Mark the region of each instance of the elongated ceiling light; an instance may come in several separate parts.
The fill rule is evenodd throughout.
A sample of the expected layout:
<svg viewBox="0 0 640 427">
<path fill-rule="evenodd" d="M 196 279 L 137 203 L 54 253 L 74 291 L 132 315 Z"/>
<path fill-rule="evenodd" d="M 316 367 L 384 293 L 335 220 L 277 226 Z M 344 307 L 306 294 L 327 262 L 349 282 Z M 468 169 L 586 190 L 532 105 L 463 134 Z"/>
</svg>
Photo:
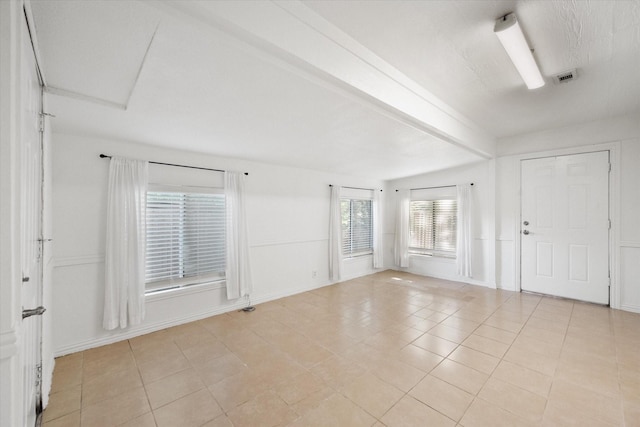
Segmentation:
<svg viewBox="0 0 640 427">
<path fill-rule="evenodd" d="M 529 89 L 535 89 L 544 86 L 545 82 L 535 61 L 514 13 L 510 13 L 497 20 L 495 24 L 494 31 L 518 71 Z"/>
</svg>

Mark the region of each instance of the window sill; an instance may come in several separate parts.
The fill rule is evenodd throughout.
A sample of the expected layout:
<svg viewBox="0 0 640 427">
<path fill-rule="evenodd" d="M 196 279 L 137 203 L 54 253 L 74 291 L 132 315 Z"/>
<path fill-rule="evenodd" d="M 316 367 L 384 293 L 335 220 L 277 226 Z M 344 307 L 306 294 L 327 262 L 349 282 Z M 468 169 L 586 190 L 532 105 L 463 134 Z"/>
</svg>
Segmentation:
<svg viewBox="0 0 640 427">
<path fill-rule="evenodd" d="M 430 254 L 410 253 L 409 254 L 410 257 L 414 257 L 420 259 L 427 259 L 438 262 L 449 263 L 455 263 L 456 261 L 456 256 L 452 257 L 439 255 Z"/>
<path fill-rule="evenodd" d="M 224 280 L 220 280 L 185 286 L 156 291 L 149 293 L 145 293 L 145 298 L 146 302 L 150 302 L 173 298 L 187 295 L 211 291 L 212 290 L 224 289 L 226 286 L 226 281 Z"/>
<path fill-rule="evenodd" d="M 352 260 L 355 261 L 359 259 L 361 259 L 365 257 L 370 257 L 374 254 L 372 253 L 365 253 L 361 254 L 345 257 L 342 258 L 343 261 L 347 262 Z"/>
</svg>

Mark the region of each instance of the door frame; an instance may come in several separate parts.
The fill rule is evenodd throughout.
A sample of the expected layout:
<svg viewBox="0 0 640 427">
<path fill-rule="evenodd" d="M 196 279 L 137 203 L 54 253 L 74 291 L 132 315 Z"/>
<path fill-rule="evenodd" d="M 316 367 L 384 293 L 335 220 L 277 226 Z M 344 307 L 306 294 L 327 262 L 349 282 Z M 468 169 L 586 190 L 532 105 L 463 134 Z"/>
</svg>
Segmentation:
<svg viewBox="0 0 640 427">
<path fill-rule="evenodd" d="M 44 84 L 34 41 L 34 28 L 29 17 L 28 1 L 23 5 L 24 17 L 22 25 L 24 35 L 22 44 L 29 53 L 21 57 L 27 61 L 23 64 L 31 70 L 28 74 L 26 69 L 21 72 L 22 76 L 35 72 L 33 84 L 37 83 L 37 89 L 38 109 L 33 125 L 36 130 L 37 138 L 38 163 L 36 167 L 38 171 L 38 181 L 33 183 L 30 176 L 26 176 L 21 168 L 20 182 L 28 186 L 27 195 L 31 189 L 37 189 L 38 209 L 36 214 L 37 228 L 37 250 L 38 254 L 37 271 L 29 272 L 32 279 L 27 286 L 35 286 L 35 300 L 33 305 L 25 306 L 24 299 L 25 287 L 21 286 L 21 305 L 23 310 L 40 306 L 44 306 L 45 252 L 44 223 L 45 214 L 44 197 L 45 184 L 44 133 L 45 126 L 44 103 Z M 42 423 L 44 396 L 43 397 L 42 370 L 44 363 L 43 345 L 44 323 L 44 316 L 40 314 L 29 320 L 22 319 L 22 350 L 32 350 L 27 341 L 34 343 L 35 365 L 25 364 L 26 369 L 33 369 L 35 384 L 23 384 L 24 399 L 30 399 L 29 394 L 34 398 L 35 407 L 24 414 L 26 421 L 30 421 L 34 416 L 34 425 L 39 427 Z M 30 133 L 26 129 L 22 120 L 20 152 L 21 166 L 25 166 L 24 159 L 31 165 L 32 157 L 24 157 L 22 147 Z M 23 361 L 31 361 L 27 353 L 23 353 Z M 25 329 L 25 322 L 29 322 L 32 329 Z M 21 218 L 29 217 L 28 212 L 23 212 Z M 25 225 L 21 223 L 20 229 L 21 237 Z M 28 241 L 23 240 L 20 245 L 29 245 Z M 29 209 L 35 207 L 28 203 L 25 208 Z M 20 198 L 21 208 L 25 207 L 22 203 L 22 195 Z M 34 331 L 33 336 L 25 331 Z"/>
<path fill-rule="evenodd" d="M 522 154 L 513 156 L 517 164 L 514 180 L 517 190 L 518 198 L 515 210 L 514 230 L 515 242 L 515 292 L 522 292 L 522 280 L 521 271 L 522 261 L 521 256 L 522 250 L 521 225 L 522 187 L 521 176 L 523 160 L 531 160 L 540 158 L 608 151 L 610 155 L 611 170 L 609 178 L 609 217 L 611 221 L 611 227 L 609 235 L 609 266 L 611 282 L 609 292 L 610 308 L 620 309 L 620 287 L 618 282 L 619 272 L 618 262 L 620 237 L 619 233 L 620 215 L 619 209 L 620 205 L 620 186 L 619 182 L 620 160 L 620 141 L 615 141 L 598 144 Z"/>
<path fill-rule="evenodd" d="M 22 366 L 24 356 L 21 346 L 22 324 L 21 320 L 22 308 L 21 300 L 22 272 L 21 252 L 22 244 L 20 230 L 22 216 L 20 199 L 22 178 L 21 153 L 23 106 L 25 102 L 22 88 L 23 56 L 23 44 L 30 36 L 23 31 L 23 22 L 25 18 L 25 7 L 29 0 L 0 1 L 0 48 L 3 58 L 0 62 L 0 71 L 3 76 L 0 86 L 0 90 L 4 96 L 0 97 L 0 179 L 3 183 L 0 189 L 0 199 L 2 203 L 0 210 L 0 248 L 6 256 L 0 262 L 0 280 L 2 284 L 0 292 L 0 371 L 3 379 L 0 383 L 0 388 L 3 398 L 0 402 L 0 425 L 23 426 L 25 421 L 23 391 L 24 381 Z"/>
</svg>

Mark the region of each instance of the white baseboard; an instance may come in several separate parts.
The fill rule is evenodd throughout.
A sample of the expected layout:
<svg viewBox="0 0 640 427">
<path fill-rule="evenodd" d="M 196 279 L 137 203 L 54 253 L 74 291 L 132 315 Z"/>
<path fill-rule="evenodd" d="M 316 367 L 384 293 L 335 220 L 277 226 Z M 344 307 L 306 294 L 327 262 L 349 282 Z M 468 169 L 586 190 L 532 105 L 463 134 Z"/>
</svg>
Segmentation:
<svg viewBox="0 0 640 427">
<path fill-rule="evenodd" d="M 342 277 L 339 281 L 330 283 L 333 284 L 339 283 L 341 282 L 355 279 L 363 277 L 380 272 L 381 272 L 387 269 L 384 268 L 380 268 L 382 269 L 373 269 L 366 271 L 362 272 L 362 274 L 353 275 L 349 276 Z"/>
<path fill-rule="evenodd" d="M 243 298 L 234 303 L 212 309 L 203 312 L 166 321 L 132 327 L 128 330 L 112 336 L 106 336 L 77 343 L 56 349 L 54 357 L 58 357 L 69 354 L 114 343 L 161 330 L 213 316 L 230 312 L 242 309 L 247 304 Z M 279 292 L 251 298 L 252 304 L 260 304 L 300 293 L 309 291 L 327 286 L 334 283 L 323 283 L 318 285 L 314 285 L 298 288 L 292 288 Z"/>
<path fill-rule="evenodd" d="M 413 271 L 408 268 L 403 268 L 398 271 L 404 271 L 408 273 L 414 274 L 425 277 L 432 277 L 438 279 L 446 280 L 455 282 L 468 284 L 472 285 L 485 287 L 493 289 L 497 289 L 496 283 L 489 282 L 476 280 L 472 278 L 463 278 L 459 276 L 453 276 L 433 274 L 424 274 L 419 272 Z M 392 268 L 397 270 L 397 268 Z"/>
<path fill-rule="evenodd" d="M 640 313 L 640 306 L 626 304 L 622 304 L 620 307 L 621 310 L 637 313 Z"/>
</svg>

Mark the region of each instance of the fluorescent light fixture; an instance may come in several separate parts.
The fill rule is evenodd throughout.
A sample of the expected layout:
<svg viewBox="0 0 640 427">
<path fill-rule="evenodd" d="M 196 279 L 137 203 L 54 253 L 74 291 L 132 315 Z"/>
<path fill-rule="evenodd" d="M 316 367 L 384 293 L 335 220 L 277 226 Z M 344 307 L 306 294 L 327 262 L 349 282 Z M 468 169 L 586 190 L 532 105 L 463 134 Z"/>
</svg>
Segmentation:
<svg viewBox="0 0 640 427">
<path fill-rule="evenodd" d="M 497 20 L 495 24 L 494 31 L 518 71 L 529 89 L 535 89 L 544 86 L 545 83 L 531 52 L 520 26 L 514 13 L 511 13 Z"/>
</svg>

